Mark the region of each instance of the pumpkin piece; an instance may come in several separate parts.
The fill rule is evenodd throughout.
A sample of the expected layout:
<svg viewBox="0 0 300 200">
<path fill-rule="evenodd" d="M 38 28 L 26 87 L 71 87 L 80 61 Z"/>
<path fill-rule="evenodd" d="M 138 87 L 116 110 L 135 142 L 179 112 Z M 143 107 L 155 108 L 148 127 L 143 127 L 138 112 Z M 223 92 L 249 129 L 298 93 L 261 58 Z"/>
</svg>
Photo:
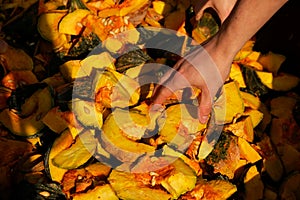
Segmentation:
<svg viewBox="0 0 300 200">
<path fill-rule="evenodd" d="M 0 114 L 0 122 L 6 127 L 14 134 L 19 136 L 28 137 L 32 136 L 36 134 L 41 131 L 44 127 L 44 125 L 41 119 L 46 115 L 48 111 L 52 108 L 53 104 L 52 96 L 52 92 L 49 87 L 45 88 L 37 91 L 26 101 L 34 101 L 36 102 L 35 107 L 36 105 L 36 108 L 33 112 L 29 114 L 28 115 L 28 112 L 26 117 L 22 117 L 10 110 L 8 108 L 3 110 Z"/>
<path fill-rule="evenodd" d="M 239 87 L 244 88 L 246 88 L 246 86 L 242 72 L 240 67 L 237 63 L 233 63 L 231 66 L 229 77 L 234 80 L 238 83 Z"/>
<path fill-rule="evenodd" d="M 91 164 L 84 168 L 86 169 L 86 170 L 94 176 L 97 177 L 107 177 L 109 174 L 111 170 L 111 167 L 108 166 L 102 163 L 98 162 Z"/>
<path fill-rule="evenodd" d="M 172 5 L 165 1 L 156 0 L 152 2 L 152 6 L 155 11 L 156 12 L 161 15 L 166 16 L 170 13 L 173 8 Z"/>
<path fill-rule="evenodd" d="M 245 60 L 241 61 L 240 62 L 240 63 L 252 68 L 253 69 L 257 71 L 263 71 L 263 67 L 259 62 L 251 60 L 249 60 L 246 58 Z"/>
<path fill-rule="evenodd" d="M 81 9 L 77 9 L 70 13 L 69 13 L 62 18 L 59 24 L 59 28 L 58 29 L 59 33 L 73 35 L 79 35 L 81 32 L 83 28 L 82 21 L 90 12 L 89 10 Z"/>
<path fill-rule="evenodd" d="M 257 166 L 251 166 L 248 170 L 244 178 L 245 195 L 245 199 L 250 200 L 252 200 L 263 199 L 264 185 L 261 179 L 261 177 L 256 167 Z"/>
<path fill-rule="evenodd" d="M 67 169 L 60 168 L 53 164 L 53 158 L 59 154 L 62 151 L 66 149 L 70 146 L 71 146 L 73 142 L 73 138 L 71 133 L 70 133 L 69 129 L 64 130 L 59 137 L 55 139 L 55 140 L 49 149 L 46 154 L 46 166 L 45 168 L 47 173 L 53 181 L 60 182 L 62 181 L 64 175 L 67 171 Z"/>
<path fill-rule="evenodd" d="M 117 123 L 115 114 L 114 112 L 108 116 L 105 121 L 102 128 L 102 133 L 100 136 L 100 140 L 105 150 L 110 153 L 118 159 L 123 162 L 132 162 L 136 160 L 137 158 L 146 153 L 150 153 L 155 151 L 155 147 L 142 143 L 131 140 L 127 137 L 125 135 L 122 130 Z"/>
<path fill-rule="evenodd" d="M 53 44 L 55 49 L 57 49 L 61 47 L 66 43 L 67 43 L 67 39 L 66 36 L 58 31 L 59 25 L 60 20 L 67 14 L 63 12 L 50 12 L 48 13 L 44 13 L 39 16 L 38 21 L 37 27 L 40 34 L 44 39 L 52 43 Z"/>
<path fill-rule="evenodd" d="M 95 139 L 92 130 L 85 130 L 76 137 L 75 142 L 76 143 L 72 144 L 69 148 L 63 150 L 56 155 L 53 159 L 53 164 L 57 166 L 58 167 L 65 169 L 74 169 L 86 163 L 93 155 L 96 149 L 97 144 Z"/>
<path fill-rule="evenodd" d="M 226 83 L 224 86 L 222 94 L 218 98 L 214 104 L 213 108 L 215 115 L 215 120 L 216 124 L 224 124 L 232 122 L 235 117 L 243 113 L 244 111 L 244 103 L 242 98 L 240 94 L 239 88 L 237 82 L 233 81 L 232 82 Z"/>
<path fill-rule="evenodd" d="M 244 113 L 244 115 L 246 115 L 250 117 L 251 119 L 253 128 L 257 127 L 262 120 L 264 116 L 263 113 L 257 110 L 251 109 L 246 109 Z"/>
<path fill-rule="evenodd" d="M 167 200 L 171 199 L 172 196 L 163 190 L 149 187 L 143 184 L 141 181 L 137 180 L 135 174 L 113 170 L 108 178 L 109 183 L 120 199 L 142 200 Z"/>
<path fill-rule="evenodd" d="M 276 145 L 276 149 L 284 167 L 286 173 L 289 173 L 293 171 L 299 171 L 300 169 L 300 152 L 291 145 L 283 143 L 284 144 L 280 144 Z"/>
<path fill-rule="evenodd" d="M 118 39 L 116 38 L 111 37 L 107 38 L 104 42 L 104 45 L 105 47 L 109 52 L 116 53 L 123 47 L 123 43 Z"/>
<path fill-rule="evenodd" d="M 130 139 L 136 141 L 136 140 L 140 140 L 144 135 L 150 123 L 149 109 L 150 109 L 148 105 L 147 104 L 143 102 L 143 103 L 129 110 L 124 110 L 116 108 L 113 112 L 115 116 L 117 124 L 122 131 L 123 134 Z"/>
<path fill-rule="evenodd" d="M 177 10 L 172 12 L 167 16 L 165 17 L 164 22 L 164 27 L 168 29 L 174 30 L 178 30 L 181 26 L 183 22 L 184 24 L 185 18 L 185 12 L 180 10 Z"/>
<path fill-rule="evenodd" d="M 114 62 L 115 62 L 114 58 L 107 52 L 102 52 L 102 53 L 94 55 L 91 55 L 84 59 L 80 61 L 81 68 L 80 68 L 75 77 L 75 79 L 78 78 L 92 75 L 93 68 L 101 70 L 104 69 L 108 68 L 112 70 L 115 70 Z"/>
<path fill-rule="evenodd" d="M 265 71 L 267 71 L 273 73 L 275 75 L 277 75 L 278 72 L 280 67 L 282 64 L 286 59 L 287 58 L 283 55 L 274 53 L 270 51 L 266 54 L 262 55 L 261 54 L 257 61 L 263 65 Z"/>
<path fill-rule="evenodd" d="M 114 0 L 103 0 L 99 1 L 90 1 L 85 3 L 86 5 L 89 9 L 90 10 L 94 12 L 92 13 L 97 13 L 97 11 L 102 10 L 113 7 L 114 5 L 115 7 L 115 3 Z"/>
<path fill-rule="evenodd" d="M 263 199 L 270 200 L 277 200 L 278 198 L 277 190 L 276 192 L 274 189 L 267 187 L 265 187 L 264 191 L 264 195 Z"/>
<path fill-rule="evenodd" d="M 94 76 L 93 78 L 94 82 L 93 87 L 94 85 L 94 90 L 96 94 L 95 99 L 96 104 L 100 104 L 99 106 L 104 105 L 102 106 L 110 108 L 113 107 L 120 107 L 122 108 L 134 105 L 139 101 L 140 95 L 139 83 L 125 75 L 119 73 L 113 70 L 107 69 L 105 71 L 95 70 Z"/>
<path fill-rule="evenodd" d="M 72 190 L 75 192 L 80 192 L 85 190 L 92 185 L 92 175 L 85 170 L 86 169 L 80 168 L 82 169 L 75 169 L 69 170 L 64 174 L 63 179 L 60 184 L 61 184 L 63 192 L 67 195 L 68 198 L 70 198 L 71 194 L 70 194 Z"/>
<path fill-rule="evenodd" d="M 114 7 L 106 9 L 99 11 L 98 16 L 102 18 L 106 18 L 112 16 L 125 16 L 131 13 L 133 13 L 144 7 L 145 5 L 149 3 L 149 1 L 147 0 L 137 0 L 133 2 L 134 1 L 129 0 L 125 0 L 120 4 Z"/>
<path fill-rule="evenodd" d="M 237 187 L 233 184 L 226 180 L 212 180 L 208 181 L 203 179 L 200 179 L 195 187 L 192 191 L 188 192 L 181 197 L 182 200 L 203 199 L 210 200 L 214 200 L 218 199 L 219 200 L 223 200 L 227 199 L 232 196 L 236 191 L 237 193 Z"/>
<path fill-rule="evenodd" d="M 270 132 L 270 136 L 272 140 L 275 145 L 281 145 L 279 144 L 285 143 L 291 145 L 298 150 L 300 150 L 300 144 L 299 140 L 300 136 L 300 129 L 296 121 L 292 118 L 287 119 L 279 118 L 278 119 L 274 118 L 272 121 L 272 124 Z"/>
<path fill-rule="evenodd" d="M 278 75 L 273 78 L 272 89 L 276 91 L 288 91 L 294 88 L 299 84 L 300 80 L 300 78 L 296 76 L 290 74 L 284 73 L 279 73 Z"/>
<path fill-rule="evenodd" d="M 266 135 L 265 134 L 261 141 L 259 141 L 257 145 L 259 146 L 263 159 L 263 163 L 264 169 L 271 178 L 272 180 L 276 182 L 280 181 L 283 175 L 284 171 L 283 166 L 279 157 L 277 154 L 276 149 L 274 148 L 270 138 Z"/>
<path fill-rule="evenodd" d="M 194 39 L 200 44 L 217 33 L 219 29 L 219 26 L 214 18 L 210 13 L 206 12 L 204 12 L 196 27 L 196 28 L 193 29 L 192 34 L 193 39 Z"/>
<path fill-rule="evenodd" d="M 286 96 L 281 96 L 271 100 L 270 105 L 270 113 L 278 118 L 287 119 L 292 117 L 292 111 L 297 101 L 295 98 Z"/>
<path fill-rule="evenodd" d="M 299 172 L 295 172 L 293 173 L 287 177 L 286 177 L 284 181 L 280 187 L 280 199 L 295 199 L 295 200 L 300 198 L 300 176 Z"/>
<path fill-rule="evenodd" d="M 276 76 L 272 76 L 274 75 L 270 72 L 266 72 L 256 71 L 257 74 L 263 84 L 269 88 L 276 91 L 288 91 L 292 89 L 298 85 L 300 81 L 300 79 L 297 77 L 293 75 L 285 73 L 281 73 Z"/>
<path fill-rule="evenodd" d="M 117 27 L 113 30 L 108 32 L 114 37 L 110 37 L 106 38 L 107 39 L 103 41 L 103 46 L 108 50 L 113 53 L 116 53 L 121 52 L 123 51 L 127 44 L 135 44 L 138 42 L 140 34 L 136 29 L 129 24 L 128 25 L 126 29 L 127 30 L 121 31 L 119 30 L 123 28 L 118 28 L 118 25 L 115 26 Z M 115 30 L 118 33 L 114 33 Z"/>
<path fill-rule="evenodd" d="M 253 40 L 248 40 L 241 49 L 236 55 L 234 59 L 234 61 L 239 61 L 245 59 L 246 57 L 251 55 L 254 51 L 253 52 L 253 48 L 255 41 Z M 254 60 L 258 59 L 255 53 L 255 57 L 254 59 L 250 59 L 250 60 Z"/>
<path fill-rule="evenodd" d="M 33 83 L 38 83 L 38 79 L 37 78 L 33 72 L 28 70 L 19 70 L 15 71 L 11 71 L 3 77 L 2 81 L 2 85 L 13 90 L 24 85 L 35 84 Z"/>
<path fill-rule="evenodd" d="M 82 125 L 82 126 L 87 128 L 88 127 L 95 129 L 101 129 L 103 122 L 103 120 L 102 113 L 97 110 L 95 106 L 94 102 L 91 102 L 79 99 L 73 99 L 72 102 L 72 110 L 74 113 L 77 119 Z"/>
<path fill-rule="evenodd" d="M 162 26 L 160 22 L 164 17 L 164 16 L 156 12 L 153 8 L 149 8 L 147 11 L 144 21 L 149 25 L 151 26 L 149 27 L 153 27 L 162 28 Z"/>
<path fill-rule="evenodd" d="M 193 170 L 180 159 L 176 159 L 171 165 L 174 166 L 174 170 L 161 182 L 161 185 L 171 194 L 174 199 L 176 199 L 181 195 L 193 189 L 194 188 L 196 183 L 197 177 Z"/>
<path fill-rule="evenodd" d="M 240 159 L 240 154 L 238 146 L 238 140 L 236 136 L 232 136 L 227 132 L 223 132 L 211 153 L 205 158 L 206 163 L 214 167 L 214 172 L 216 173 L 220 173 L 227 176 L 231 179 L 233 178 L 236 167 Z"/>
<path fill-rule="evenodd" d="M 75 80 L 77 78 L 77 74 L 80 69 L 81 65 L 80 64 L 80 60 L 70 60 L 59 66 L 60 73 L 61 73 L 63 77 L 67 82 L 71 82 Z"/>
<path fill-rule="evenodd" d="M 97 186 L 94 188 L 90 190 L 89 190 L 85 193 L 77 193 L 71 198 L 74 200 L 79 200 L 96 199 L 94 198 L 99 199 L 112 200 L 116 200 L 120 199 L 118 198 L 113 190 L 109 184 L 104 184 L 106 185 Z"/>
<path fill-rule="evenodd" d="M 158 123 L 161 125 L 159 133 L 159 140 L 166 142 L 175 146 L 181 150 L 185 149 L 192 141 L 192 135 L 193 135 L 202 130 L 207 126 L 199 122 L 197 115 L 197 109 L 195 106 L 187 104 L 177 104 L 172 106 L 171 106 L 166 109 L 164 114 L 158 119 Z"/>
<path fill-rule="evenodd" d="M 153 70 L 153 67 L 143 67 L 143 64 L 147 63 L 147 62 L 152 60 L 152 58 L 143 50 L 138 48 L 127 52 L 126 52 L 122 55 L 118 57 L 115 64 L 116 68 L 116 72 L 117 71 L 121 73 L 129 74 L 131 73 L 127 71 L 131 69 L 133 71 L 137 70 L 136 74 L 137 73 L 141 75 L 143 75 L 139 73 L 143 68 L 143 72 L 146 73 L 148 73 Z M 132 78 L 134 78 L 135 77 L 129 76 Z M 131 68 L 135 68 L 135 69 L 133 69 Z"/>
<path fill-rule="evenodd" d="M 237 122 L 229 124 L 224 126 L 224 130 L 229 131 L 230 131 L 235 135 L 239 137 L 243 138 L 249 142 L 253 142 L 254 136 L 253 126 L 252 121 L 250 116 L 245 116 L 247 117 L 242 117 L 237 120 Z"/>
<path fill-rule="evenodd" d="M 244 101 L 244 103 L 245 107 L 249 107 L 256 110 L 260 108 L 261 102 L 259 98 L 258 97 L 251 94 L 247 92 L 240 91 L 241 96 Z"/>
<path fill-rule="evenodd" d="M 202 169 L 200 167 L 199 163 L 194 160 L 191 159 L 186 156 L 180 152 L 175 150 L 167 145 L 164 145 L 163 148 L 163 153 L 161 153 L 165 156 L 176 157 L 180 158 L 192 169 L 193 169 L 197 176 L 200 176 L 202 173 Z"/>
<path fill-rule="evenodd" d="M 67 83 L 65 81 L 64 79 L 60 73 L 57 73 L 53 75 L 54 76 L 48 77 L 46 78 L 41 81 L 42 83 L 46 83 L 50 86 L 55 89 L 58 88 L 58 87 L 63 85 Z"/>
<path fill-rule="evenodd" d="M 66 120 L 62 117 L 62 113 L 59 109 L 59 107 L 55 107 L 53 108 L 47 112 L 47 114 L 42 118 L 42 122 L 53 131 L 57 133 L 61 133 L 62 132 L 66 129 L 68 128 L 68 124 Z"/>
<path fill-rule="evenodd" d="M 262 159 L 262 158 L 259 154 L 246 140 L 242 138 L 238 138 L 238 144 L 240 152 L 241 158 L 244 158 L 251 163 L 254 163 Z"/>
<path fill-rule="evenodd" d="M 263 103 L 262 102 L 259 108 L 259 110 L 262 114 L 263 112 L 263 118 L 259 124 L 257 128 L 258 128 L 262 131 L 264 131 L 271 122 L 272 118 L 271 114 L 270 114 L 269 110 L 265 104 Z"/>
<path fill-rule="evenodd" d="M 5 68 L 4 71 L 9 70 L 7 71 L 22 70 L 29 70 L 29 71 L 33 70 L 33 61 L 32 59 L 24 50 L 12 47 L 13 46 L 8 45 L 5 52 L 1 53 L 0 56 L 0 64 Z"/>
</svg>

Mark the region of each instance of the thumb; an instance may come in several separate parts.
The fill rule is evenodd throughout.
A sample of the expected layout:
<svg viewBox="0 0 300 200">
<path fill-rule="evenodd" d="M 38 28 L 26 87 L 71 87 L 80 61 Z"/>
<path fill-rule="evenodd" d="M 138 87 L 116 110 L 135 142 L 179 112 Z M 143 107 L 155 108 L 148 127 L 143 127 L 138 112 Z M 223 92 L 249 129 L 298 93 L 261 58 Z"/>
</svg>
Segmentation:
<svg viewBox="0 0 300 200">
<path fill-rule="evenodd" d="M 203 89 L 201 93 L 198 98 L 199 103 L 198 112 L 198 116 L 200 123 L 205 124 L 206 124 L 209 118 L 212 108 L 212 98 L 210 93 L 207 89 Z"/>
</svg>

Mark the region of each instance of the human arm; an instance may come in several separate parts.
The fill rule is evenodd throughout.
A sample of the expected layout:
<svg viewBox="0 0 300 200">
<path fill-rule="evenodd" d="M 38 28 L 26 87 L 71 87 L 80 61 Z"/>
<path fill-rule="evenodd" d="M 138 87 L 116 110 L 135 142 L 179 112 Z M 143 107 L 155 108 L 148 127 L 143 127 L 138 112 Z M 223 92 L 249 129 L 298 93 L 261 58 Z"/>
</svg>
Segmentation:
<svg viewBox="0 0 300 200">
<path fill-rule="evenodd" d="M 153 96 L 153 104 L 161 104 L 176 90 L 181 89 L 189 85 L 201 89 L 201 94 L 198 99 L 199 101 L 198 116 L 201 123 L 205 123 L 207 120 L 211 111 L 213 102 L 213 98 L 228 76 L 232 61 L 236 54 L 242 47 L 246 41 L 250 39 L 288 0 L 238 0 L 229 15 L 223 23 L 218 33 L 207 42 L 197 48 L 184 58 L 179 61 L 174 67 L 179 73 L 169 73 L 164 77 L 162 78 L 161 85 L 156 87 Z"/>
</svg>

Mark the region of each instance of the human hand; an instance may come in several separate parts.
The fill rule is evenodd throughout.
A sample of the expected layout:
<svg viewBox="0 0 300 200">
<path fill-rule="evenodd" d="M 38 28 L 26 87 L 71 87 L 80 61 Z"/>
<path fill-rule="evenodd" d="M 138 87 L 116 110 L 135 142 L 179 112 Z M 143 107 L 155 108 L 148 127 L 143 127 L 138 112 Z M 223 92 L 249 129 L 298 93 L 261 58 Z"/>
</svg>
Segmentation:
<svg viewBox="0 0 300 200">
<path fill-rule="evenodd" d="M 155 89 L 152 98 L 154 104 L 163 104 L 165 100 L 177 90 L 192 86 L 200 89 L 201 93 L 198 98 L 199 105 L 198 108 L 198 118 L 201 123 L 206 123 L 212 108 L 214 97 L 228 76 L 231 64 L 234 54 L 231 56 L 222 52 L 221 46 L 216 46 L 214 41 L 210 41 L 202 46 L 199 46 L 194 50 L 176 63 L 174 67 L 164 75 Z"/>
</svg>

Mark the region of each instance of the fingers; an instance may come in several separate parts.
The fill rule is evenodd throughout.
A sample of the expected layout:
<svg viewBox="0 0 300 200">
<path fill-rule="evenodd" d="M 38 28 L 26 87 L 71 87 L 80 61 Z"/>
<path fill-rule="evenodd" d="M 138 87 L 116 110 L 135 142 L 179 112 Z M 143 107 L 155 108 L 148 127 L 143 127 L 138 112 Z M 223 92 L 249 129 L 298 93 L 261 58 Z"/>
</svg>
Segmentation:
<svg viewBox="0 0 300 200">
<path fill-rule="evenodd" d="M 212 109 L 212 95 L 209 90 L 205 89 L 203 89 L 199 97 L 198 98 L 199 103 L 198 112 L 198 116 L 200 123 L 204 124 L 207 123 L 210 114 Z"/>
<path fill-rule="evenodd" d="M 172 69 L 172 68 L 163 76 L 158 84 L 155 88 L 152 96 L 152 100 L 154 104 L 163 104 L 167 98 L 171 96 L 176 91 L 180 89 L 182 89 L 186 87 L 190 87 L 191 85 L 189 82 L 180 71 L 182 71 L 180 69 L 177 71 L 175 66 L 175 69 Z"/>
</svg>

